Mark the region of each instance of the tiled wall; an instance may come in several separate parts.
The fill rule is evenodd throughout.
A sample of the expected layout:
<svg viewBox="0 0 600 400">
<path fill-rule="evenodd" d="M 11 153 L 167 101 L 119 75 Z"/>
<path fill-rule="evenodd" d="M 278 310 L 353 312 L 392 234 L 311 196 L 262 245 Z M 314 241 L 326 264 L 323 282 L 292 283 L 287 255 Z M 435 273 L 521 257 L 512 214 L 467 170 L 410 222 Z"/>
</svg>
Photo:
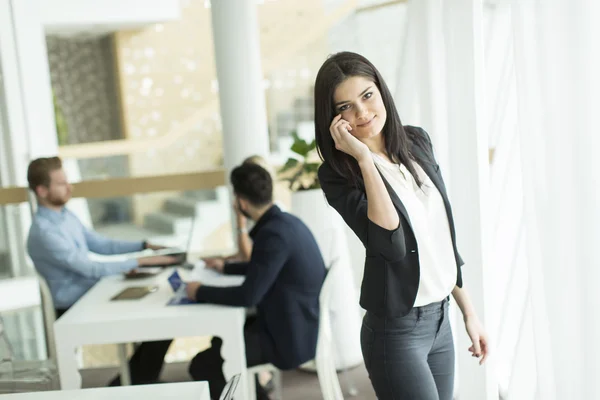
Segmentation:
<svg viewBox="0 0 600 400">
<path fill-rule="evenodd" d="M 66 144 L 74 144 L 96 142 L 123 138 L 120 121 L 120 110 L 117 89 L 117 78 L 114 72 L 115 62 L 112 43 L 110 36 L 85 38 L 77 37 L 59 37 L 54 36 L 46 38 L 52 87 L 57 102 L 64 117 L 68 132 Z M 108 177 L 123 177 L 129 175 L 128 157 L 122 155 L 107 158 L 83 159 L 78 161 L 82 179 L 94 179 Z M 110 202 L 122 210 L 131 211 L 131 199 L 89 199 L 88 203 L 93 223 L 97 224 L 104 222 Z"/>
<path fill-rule="evenodd" d="M 117 101 L 116 82 L 114 72 L 114 59 L 112 53 L 111 39 L 107 36 L 100 38 L 75 38 L 47 37 L 48 56 L 53 90 L 57 100 L 61 107 L 69 130 L 68 144 L 92 142 L 122 138 L 119 120 L 120 113 Z"/>
</svg>

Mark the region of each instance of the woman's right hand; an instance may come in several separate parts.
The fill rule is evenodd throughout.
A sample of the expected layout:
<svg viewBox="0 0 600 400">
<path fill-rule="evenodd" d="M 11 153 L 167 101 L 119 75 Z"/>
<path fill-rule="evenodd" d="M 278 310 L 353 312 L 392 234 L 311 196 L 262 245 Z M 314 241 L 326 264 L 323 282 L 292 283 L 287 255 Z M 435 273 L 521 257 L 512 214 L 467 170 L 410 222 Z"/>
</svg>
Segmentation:
<svg viewBox="0 0 600 400">
<path fill-rule="evenodd" d="M 333 120 L 330 126 L 330 132 L 334 141 L 336 149 L 345 153 L 355 158 L 359 162 L 366 157 L 369 157 L 369 150 L 366 145 L 350 133 L 352 129 L 349 122 L 341 118 L 341 114 L 338 114 Z"/>
<path fill-rule="evenodd" d="M 206 268 L 214 270 L 218 272 L 223 273 L 225 264 L 225 259 L 220 257 L 215 257 L 211 258 L 205 258 L 203 259 Z"/>
</svg>

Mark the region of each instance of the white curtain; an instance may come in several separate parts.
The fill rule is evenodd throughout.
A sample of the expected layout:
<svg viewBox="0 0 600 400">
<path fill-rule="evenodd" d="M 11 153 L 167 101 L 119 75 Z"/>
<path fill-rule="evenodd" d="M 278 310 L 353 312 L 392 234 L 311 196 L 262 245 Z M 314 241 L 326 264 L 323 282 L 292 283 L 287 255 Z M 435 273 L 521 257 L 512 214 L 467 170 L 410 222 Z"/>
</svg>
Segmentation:
<svg viewBox="0 0 600 400">
<path fill-rule="evenodd" d="M 489 225 L 490 246 L 483 267 L 494 285 L 486 288 L 487 311 L 492 314 L 487 328 L 493 340 L 499 393 L 503 399 L 599 399 L 600 321 L 600 258 L 596 249 L 600 247 L 600 125 L 594 117 L 600 102 L 600 2 L 589 0 L 507 0 L 483 2 L 483 41 L 485 57 L 486 115 L 487 140 L 495 152 L 490 170 Z M 447 68 L 444 61 L 454 62 L 447 46 L 453 32 L 445 27 L 451 7 L 466 7 L 466 2 L 443 2 L 439 0 L 408 1 L 405 41 L 400 51 L 395 96 L 403 122 L 423 126 L 431 132 L 442 167 L 446 167 L 449 145 L 454 139 L 448 125 L 448 112 L 453 90 L 452 79 L 465 77 Z M 467 265 L 465 274 L 478 266 Z"/>
<path fill-rule="evenodd" d="M 491 269 L 487 260 L 479 261 L 482 256 L 487 257 L 486 236 L 479 230 L 487 224 L 486 202 L 480 200 L 487 197 L 489 184 L 486 180 L 487 158 L 479 153 L 487 153 L 487 129 L 474 129 L 481 121 L 485 125 L 487 111 L 484 103 L 477 103 L 484 91 L 483 60 L 482 48 L 485 41 L 481 34 L 485 11 L 477 1 L 412 0 L 407 3 L 404 43 L 400 50 L 397 77 L 394 96 L 404 124 L 421 126 L 429 132 L 433 141 L 437 158 L 444 172 L 444 176 L 454 208 L 457 225 L 459 246 L 467 261 L 464 271 L 465 285 L 469 287 L 477 309 L 491 335 L 495 337 L 496 319 L 491 299 L 494 295 L 484 289 Z M 455 395 L 462 400 L 498 399 L 498 389 L 491 359 L 485 369 L 479 368 L 466 350 L 468 341 L 461 318 L 452 318 L 457 322 L 452 324 L 455 337 L 457 367 Z M 466 187 L 472 187 L 472 191 L 462 190 Z"/>
<path fill-rule="evenodd" d="M 598 2 L 579 0 L 518 0 L 511 3 L 518 111 L 518 133 L 520 140 L 523 183 L 524 219 L 529 270 L 529 287 L 535 355 L 536 399 L 600 399 L 599 373 L 598 362 L 600 358 L 600 296 L 597 291 L 600 280 L 600 262 L 597 249 L 600 244 L 600 182 L 598 176 L 600 169 L 600 139 L 599 124 L 594 118 L 594 106 L 598 105 L 600 87 L 598 78 L 600 49 L 598 45 L 600 12 Z M 520 399 L 520 385 L 511 384 L 509 398 Z"/>
</svg>

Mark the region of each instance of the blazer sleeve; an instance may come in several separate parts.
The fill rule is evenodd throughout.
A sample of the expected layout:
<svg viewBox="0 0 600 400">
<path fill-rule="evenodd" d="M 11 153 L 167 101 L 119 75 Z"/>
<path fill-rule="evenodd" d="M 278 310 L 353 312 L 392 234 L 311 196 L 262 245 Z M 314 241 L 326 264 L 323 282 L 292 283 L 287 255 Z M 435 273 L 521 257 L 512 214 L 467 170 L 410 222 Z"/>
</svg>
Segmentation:
<svg viewBox="0 0 600 400">
<path fill-rule="evenodd" d="M 253 307 L 259 304 L 273 286 L 280 272 L 284 267 L 289 256 L 289 245 L 283 236 L 277 232 L 263 230 L 255 239 L 250 262 L 246 264 L 246 278 L 241 286 L 221 287 L 216 287 L 203 285 L 199 287 L 196 293 L 196 301 L 202 303 L 208 303 L 244 307 Z"/>
<path fill-rule="evenodd" d="M 324 162 L 319 169 L 319 179 L 322 189 L 329 204 L 339 213 L 346 223 L 354 232 L 364 245 L 368 256 L 379 256 L 388 261 L 398 261 L 405 257 L 406 251 L 401 216 L 399 226 L 394 230 L 388 230 L 371 221 L 367 216 L 368 204 L 365 192 L 355 187 L 351 186 L 347 180 L 335 172 L 328 164 Z"/>
</svg>

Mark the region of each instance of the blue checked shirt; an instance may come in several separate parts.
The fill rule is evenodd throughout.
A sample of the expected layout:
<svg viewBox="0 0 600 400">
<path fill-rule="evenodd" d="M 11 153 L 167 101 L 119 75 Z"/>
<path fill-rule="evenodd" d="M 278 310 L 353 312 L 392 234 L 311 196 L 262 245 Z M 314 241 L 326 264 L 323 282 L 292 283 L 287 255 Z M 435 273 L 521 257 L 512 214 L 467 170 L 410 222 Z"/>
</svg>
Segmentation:
<svg viewBox="0 0 600 400">
<path fill-rule="evenodd" d="M 134 242 L 114 240 L 104 237 L 86 228 L 72 212 L 63 207 L 59 212 L 40 206 L 34 217 L 27 241 L 28 252 L 37 270 L 46 280 L 50 289 L 56 309 L 66 309 L 71 306 L 81 297 L 103 276 L 119 274 L 128 271 L 137 267 L 137 260 L 133 259 L 114 262 L 100 262 L 90 260 L 88 255 L 90 251 L 98 254 L 107 255 L 130 253 L 142 250 L 144 244 L 138 241 Z"/>
</svg>

